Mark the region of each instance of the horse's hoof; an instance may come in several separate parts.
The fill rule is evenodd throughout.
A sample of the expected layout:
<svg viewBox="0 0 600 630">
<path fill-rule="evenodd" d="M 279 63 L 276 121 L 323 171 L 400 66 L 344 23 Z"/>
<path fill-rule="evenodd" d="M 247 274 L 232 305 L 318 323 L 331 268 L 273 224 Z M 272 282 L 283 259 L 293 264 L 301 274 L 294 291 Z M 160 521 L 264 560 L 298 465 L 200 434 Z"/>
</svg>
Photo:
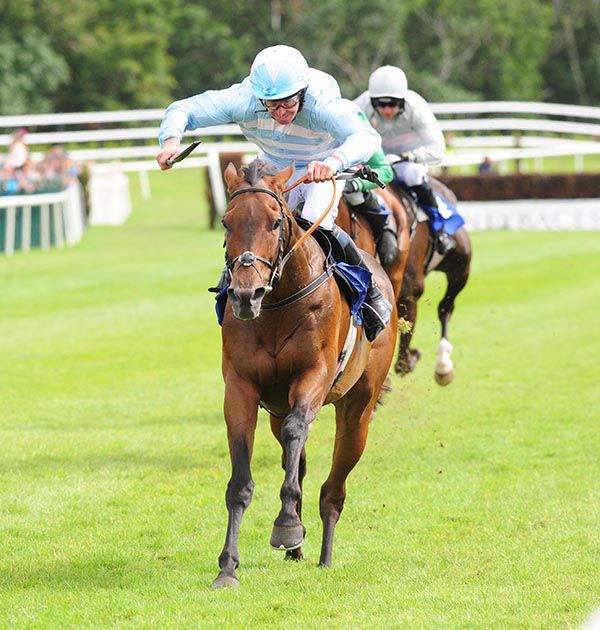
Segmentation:
<svg viewBox="0 0 600 630">
<path fill-rule="evenodd" d="M 290 551 L 298 548 L 303 544 L 305 531 L 304 526 L 302 524 L 290 527 L 274 525 L 273 527 L 270 544 L 273 549 L 279 550 Z"/>
<path fill-rule="evenodd" d="M 440 374 L 436 372 L 434 373 L 436 383 L 441 386 L 445 386 L 449 384 L 453 381 L 454 377 L 454 370 L 450 370 L 447 374 Z"/>
<path fill-rule="evenodd" d="M 411 370 L 409 366 L 406 361 L 402 361 L 398 360 L 395 365 L 394 367 L 395 373 L 401 375 L 399 376 L 404 376 L 408 374 Z"/>
<path fill-rule="evenodd" d="M 219 575 L 213 582 L 211 588 L 215 590 L 223 588 L 235 587 L 239 587 L 240 584 L 238 579 L 233 576 L 223 575 Z"/>
<path fill-rule="evenodd" d="M 290 561 L 299 562 L 305 560 L 305 559 L 302 552 L 300 548 L 295 548 L 297 549 L 286 551 L 285 561 Z"/>
<path fill-rule="evenodd" d="M 422 355 L 421 351 L 415 348 L 410 348 L 409 353 L 413 362 L 413 365 L 420 360 L 420 359 Z"/>
<path fill-rule="evenodd" d="M 407 357 L 402 359 L 398 359 L 395 365 L 395 372 L 403 376 L 410 373 L 414 371 L 417 363 L 421 357 L 421 353 L 418 349 L 411 348 L 408 352 Z"/>
</svg>

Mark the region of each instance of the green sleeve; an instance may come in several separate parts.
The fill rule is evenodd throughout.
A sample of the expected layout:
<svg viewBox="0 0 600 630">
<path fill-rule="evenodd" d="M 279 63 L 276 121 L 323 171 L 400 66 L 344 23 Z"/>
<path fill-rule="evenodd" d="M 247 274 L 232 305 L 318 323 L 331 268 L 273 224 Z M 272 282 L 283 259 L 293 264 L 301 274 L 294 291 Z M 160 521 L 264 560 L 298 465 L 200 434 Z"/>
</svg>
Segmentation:
<svg viewBox="0 0 600 630">
<path fill-rule="evenodd" d="M 382 182 L 387 185 L 392 181 L 394 175 L 393 170 L 386 158 L 384 151 L 380 147 L 366 163 L 377 175 Z M 378 187 L 377 184 L 361 179 L 357 179 L 356 181 L 359 191 L 367 191 Z M 363 112 L 359 113 L 363 120 L 369 122 Z"/>
</svg>

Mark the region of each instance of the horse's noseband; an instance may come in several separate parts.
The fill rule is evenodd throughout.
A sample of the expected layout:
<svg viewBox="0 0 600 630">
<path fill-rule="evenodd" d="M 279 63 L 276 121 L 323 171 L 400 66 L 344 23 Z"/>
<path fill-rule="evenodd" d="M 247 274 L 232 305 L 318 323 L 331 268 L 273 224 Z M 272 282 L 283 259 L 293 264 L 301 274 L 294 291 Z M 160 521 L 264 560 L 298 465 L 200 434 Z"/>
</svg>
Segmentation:
<svg viewBox="0 0 600 630">
<path fill-rule="evenodd" d="M 250 251 L 246 251 L 239 256 L 239 260 L 242 265 L 244 266 L 248 266 L 253 265 L 258 258 L 254 253 Z"/>
</svg>

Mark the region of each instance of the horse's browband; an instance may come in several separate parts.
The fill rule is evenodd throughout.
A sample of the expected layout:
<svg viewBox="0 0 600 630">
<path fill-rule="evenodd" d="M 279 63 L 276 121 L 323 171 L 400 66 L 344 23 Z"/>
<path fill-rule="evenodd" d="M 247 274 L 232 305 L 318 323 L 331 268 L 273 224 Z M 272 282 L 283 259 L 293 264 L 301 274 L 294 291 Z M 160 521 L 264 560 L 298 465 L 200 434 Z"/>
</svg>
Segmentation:
<svg viewBox="0 0 600 630">
<path fill-rule="evenodd" d="M 230 200 L 237 196 L 244 193 L 251 192 L 260 192 L 268 194 L 274 198 L 275 198 L 283 212 L 283 203 L 279 195 L 273 191 L 267 188 L 259 187 L 252 187 L 242 188 L 237 190 L 230 194 Z"/>
</svg>

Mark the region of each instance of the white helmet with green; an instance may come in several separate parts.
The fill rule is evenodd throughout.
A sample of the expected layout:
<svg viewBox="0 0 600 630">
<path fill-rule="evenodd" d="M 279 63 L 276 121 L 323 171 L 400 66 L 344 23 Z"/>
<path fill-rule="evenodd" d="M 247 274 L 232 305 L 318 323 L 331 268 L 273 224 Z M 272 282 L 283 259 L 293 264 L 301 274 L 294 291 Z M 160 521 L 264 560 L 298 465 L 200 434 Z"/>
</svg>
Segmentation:
<svg viewBox="0 0 600 630">
<path fill-rule="evenodd" d="M 375 98 L 386 97 L 401 99 L 405 99 L 408 91 L 408 87 L 406 75 L 400 68 L 388 65 L 380 67 L 373 72 L 370 76 L 368 84 L 368 92 L 371 99 Z"/>
<path fill-rule="evenodd" d="M 262 100 L 277 100 L 292 96 L 308 86 L 309 68 L 306 59 L 297 49 L 284 45 L 276 45 L 262 50 L 256 57 L 252 65 L 250 73 L 250 79 L 253 95 Z"/>
</svg>

